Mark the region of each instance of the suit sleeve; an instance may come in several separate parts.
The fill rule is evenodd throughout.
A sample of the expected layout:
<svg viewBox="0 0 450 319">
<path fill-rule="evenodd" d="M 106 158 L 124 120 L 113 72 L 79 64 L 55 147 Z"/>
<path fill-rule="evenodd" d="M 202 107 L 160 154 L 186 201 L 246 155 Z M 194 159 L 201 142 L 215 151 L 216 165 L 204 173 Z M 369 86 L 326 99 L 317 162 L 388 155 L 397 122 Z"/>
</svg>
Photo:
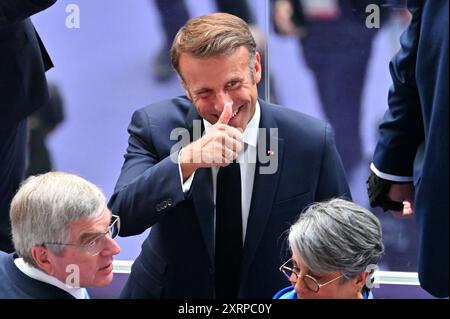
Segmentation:
<svg viewBox="0 0 450 319">
<path fill-rule="evenodd" d="M 421 19 L 422 9 L 418 2 L 410 2 L 408 7 L 412 14 L 412 21 L 407 29 L 402 35 L 400 41 L 401 49 L 390 62 L 390 71 L 393 83 L 390 89 L 388 99 L 389 107 L 385 114 L 382 122 L 379 127 L 379 138 L 375 149 L 373 161 L 374 166 L 381 172 L 391 175 L 402 176 L 412 176 L 414 160 L 418 149 L 424 138 L 424 130 L 422 120 L 421 106 L 416 81 L 416 63 L 421 24 Z"/>
<path fill-rule="evenodd" d="M 329 199 L 335 197 L 340 197 L 348 199 L 351 199 L 351 194 L 341 159 L 336 149 L 333 130 L 328 123 L 325 128 L 325 138 L 322 160 L 318 184 L 315 196 L 315 201 L 320 201 Z"/>
<path fill-rule="evenodd" d="M 57 0 L 0 0 L 0 27 L 6 26 L 10 24 L 16 23 L 25 19 L 49 7 L 54 4 Z"/>
<path fill-rule="evenodd" d="M 158 221 L 160 217 L 176 205 L 186 199 L 180 183 L 179 169 L 177 161 L 173 161 L 170 156 L 162 158 L 157 154 L 151 132 L 152 127 L 145 111 L 141 110 L 134 113 L 128 129 L 129 135 L 129 142 L 120 176 L 108 205 L 114 214 L 118 214 L 121 218 L 121 236 L 135 235 L 141 233 Z"/>
</svg>

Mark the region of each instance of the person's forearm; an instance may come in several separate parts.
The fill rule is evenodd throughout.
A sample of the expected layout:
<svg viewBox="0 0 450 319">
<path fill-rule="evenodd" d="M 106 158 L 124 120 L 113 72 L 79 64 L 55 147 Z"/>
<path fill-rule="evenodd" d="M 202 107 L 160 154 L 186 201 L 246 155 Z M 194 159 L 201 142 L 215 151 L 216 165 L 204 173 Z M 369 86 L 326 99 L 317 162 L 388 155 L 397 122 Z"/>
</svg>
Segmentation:
<svg viewBox="0 0 450 319">
<path fill-rule="evenodd" d="M 199 167 L 199 163 L 195 163 L 193 153 L 193 149 L 192 149 L 189 144 L 186 148 L 181 151 L 179 159 L 179 164 L 181 169 L 183 182 L 187 182 L 186 181 Z"/>
<path fill-rule="evenodd" d="M 171 158 L 168 157 L 158 163 L 146 169 L 140 174 L 136 176 L 126 174 L 120 177 L 114 193 L 110 200 L 108 205 L 114 214 L 120 215 L 121 219 L 121 234 L 126 236 L 139 234 L 158 222 L 167 210 L 184 200 L 185 196 L 182 190 L 180 183 L 178 164 L 173 162 Z M 127 170 L 122 170 L 128 172 Z"/>
</svg>

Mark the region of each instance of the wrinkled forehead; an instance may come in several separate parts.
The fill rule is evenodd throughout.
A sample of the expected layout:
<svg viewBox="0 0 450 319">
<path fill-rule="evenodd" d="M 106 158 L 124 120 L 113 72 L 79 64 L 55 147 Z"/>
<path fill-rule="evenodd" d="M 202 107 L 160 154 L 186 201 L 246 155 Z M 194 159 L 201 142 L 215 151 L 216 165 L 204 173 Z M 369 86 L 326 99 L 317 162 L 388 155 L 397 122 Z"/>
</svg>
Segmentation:
<svg viewBox="0 0 450 319">
<path fill-rule="evenodd" d="M 182 55 L 180 59 L 180 70 L 183 83 L 190 85 L 198 85 L 203 86 L 218 81 L 226 81 L 230 78 L 249 73 L 248 72 L 248 51 L 244 50 L 239 50 L 230 55 L 223 55 L 200 58 L 187 54 Z"/>
<path fill-rule="evenodd" d="M 69 223 L 70 236 L 72 240 L 81 240 L 89 236 L 98 234 L 103 233 L 107 230 L 109 225 L 111 221 L 111 213 L 107 206 L 103 204 L 100 214 L 94 217 L 90 218 L 83 218 L 73 222 Z"/>
</svg>

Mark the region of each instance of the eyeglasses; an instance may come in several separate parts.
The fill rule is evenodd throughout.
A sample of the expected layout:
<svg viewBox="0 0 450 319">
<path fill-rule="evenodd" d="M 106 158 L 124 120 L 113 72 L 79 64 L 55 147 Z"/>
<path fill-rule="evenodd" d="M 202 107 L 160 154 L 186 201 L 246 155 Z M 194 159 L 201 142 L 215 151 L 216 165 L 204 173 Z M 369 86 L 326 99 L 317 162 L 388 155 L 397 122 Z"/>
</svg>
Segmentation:
<svg viewBox="0 0 450 319">
<path fill-rule="evenodd" d="M 322 287 L 333 282 L 342 277 L 344 276 L 342 275 L 341 275 L 325 283 L 321 284 L 313 277 L 309 275 L 303 275 L 302 278 L 303 282 L 308 289 L 315 293 L 317 293 L 320 289 Z M 294 281 L 297 282 L 297 281 L 300 276 L 300 270 L 295 267 L 291 266 L 293 259 L 292 261 L 292 258 L 287 261 L 281 266 L 279 268 L 280 271 L 286 276 L 289 281 L 292 275 L 294 275 Z"/>
<path fill-rule="evenodd" d="M 105 248 L 106 244 L 106 235 L 109 235 L 113 239 L 119 234 L 120 228 L 120 217 L 116 215 L 111 215 L 112 219 L 107 231 L 103 233 L 101 233 L 93 239 L 86 244 L 57 243 L 47 242 L 42 244 L 43 246 L 48 245 L 72 246 L 78 247 L 84 250 L 92 256 L 96 256 Z"/>
</svg>

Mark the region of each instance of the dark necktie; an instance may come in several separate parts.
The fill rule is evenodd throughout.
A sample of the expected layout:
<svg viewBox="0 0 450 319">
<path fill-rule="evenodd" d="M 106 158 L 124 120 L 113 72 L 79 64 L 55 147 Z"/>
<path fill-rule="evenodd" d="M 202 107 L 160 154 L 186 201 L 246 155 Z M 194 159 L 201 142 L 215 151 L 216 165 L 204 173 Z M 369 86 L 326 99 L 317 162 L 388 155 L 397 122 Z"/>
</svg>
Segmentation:
<svg viewBox="0 0 450 319">
<path fill-rule="evenodd" d="M 240 280 L 240 274 L 242 251 L 242 223 L 241 200 L 241 181 L 239 163 L 231 163 L 230 165 L 220 168 L 217 177 L 216 208 L 215 268 L 215 278 L 216 298 L 225 299 L 236 299 L 238 292 Z"/>
</svg>

